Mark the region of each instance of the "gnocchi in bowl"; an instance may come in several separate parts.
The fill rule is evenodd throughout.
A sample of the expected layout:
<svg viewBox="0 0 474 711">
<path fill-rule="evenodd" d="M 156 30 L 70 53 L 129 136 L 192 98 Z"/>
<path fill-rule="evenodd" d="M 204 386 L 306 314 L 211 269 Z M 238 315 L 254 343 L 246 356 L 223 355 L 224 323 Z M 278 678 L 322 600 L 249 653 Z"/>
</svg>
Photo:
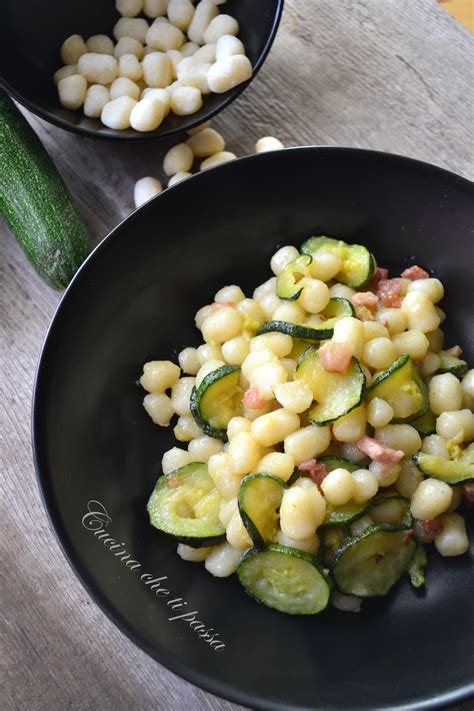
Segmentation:
<svg viewBox="0 0 474 711">
<path fill-rule="evenodd" d="M 33 28 L 30 5 L 8 0 L 3 21 L 0 26 L 0 53 L 3 58 L 1 84 L 10 95 L 40 117 L 62 128 L 92 137 L 120 140 L 142 140 L 148 138 L 170 138 L 203 123 L 221 111 L 244 91 L 263 64 L 275 38 L 283 8 L 283 0 L 228 0 L 224 3 L 211 0 L 132 0 L 128 2 L 109 0 L 71 0 L 66 4 L 57 0 L 38 0 Z M 187 42 L 187 32 L 195 39 Z M 219 41 L 219 61 L 215 53 Z M 178 72 L 178 64 L 185 60 Z"/>
<path fill-rule="evenodd" d="M 147 393 L 142 404 L 154 423 L 165 428 L 174 422 L 173 432 L 179 444 L 163 453 L 162 473 L 147 505 L 151 525 L 177 539 L 177 554 L 186 561 L 202 562 L 210 573 L 220 578 L 236 573 L 245 590 L 262 603 L 288 614 L 317 614 L 330 603 L 341 610 L 359 611 L 363 598 L 385 595 L 406 572 L 415 588 L 425 584 L 426 544 L 433 544 L 442 557 L 466 554 L 469 546 L 461 504 L 474 499 L 474 370 L 469 368 L 458 345 L 445 348 L 441 325 L 447 316 L 438 304 L 445 294 L 442 282 L 417 264 L 391 277 L 366 247 L 325 236 L 312 236 L 299 247 L 283 246 L 273 255 L 270 265 L 274 275 L 247 297 L 238 285 L 223 286 L 215 295 L 213 303 L 199 308 L 194 320 L 205 342 L 179 351 L 178 361 L 149 361 L 144 366 L 140 382 Z"/>
</svg>

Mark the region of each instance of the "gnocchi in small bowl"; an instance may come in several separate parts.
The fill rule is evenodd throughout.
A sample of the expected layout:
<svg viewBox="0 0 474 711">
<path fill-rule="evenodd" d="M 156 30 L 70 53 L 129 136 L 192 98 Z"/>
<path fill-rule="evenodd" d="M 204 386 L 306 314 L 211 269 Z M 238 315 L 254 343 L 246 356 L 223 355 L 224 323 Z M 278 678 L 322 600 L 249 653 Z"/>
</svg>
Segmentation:
<svg viewBox="0 0 474 711">
<path fill-rule="evenodd" d="M 472 413 L 472 374 L 465 368 L 474 361 L 471 263 L 473 208 L 473 184 L 438 168 L 404 158 L 365 150 L 314 147 L 281 150 L 235 160 L 189 178 L 144 204 L 109 235 L 82 266 L 64 296 L 46 340 L 37 375 L 33 421 L 34 448 L 40 484 L 51 520 L 70 562 L 88 590 L 119 627 L 152 656 L 187 679 L 233 701 L 256 708 L 374 711 L 382 708 L 427 709 L 458 702 L 472 694 L 472 567 L 473 511 L 468 499 Z"/>
<path fill-rule="evenodd" d="M 36 4 L 33 24 L 29 4 L 8 0 L 0 28 L 0 44 L 3 57 L 0 83 L 17 100 L 39 116 L 63 128 L 91 136 L 120 139 L 166 138 L 193 128 L 214 116 L 235 99 L 247 86 L 263 64 L 276 35 L 283 7 L 283 0 L 113 0 L 71 1 L 65 4 L 55 0 Z"/>
</svg>

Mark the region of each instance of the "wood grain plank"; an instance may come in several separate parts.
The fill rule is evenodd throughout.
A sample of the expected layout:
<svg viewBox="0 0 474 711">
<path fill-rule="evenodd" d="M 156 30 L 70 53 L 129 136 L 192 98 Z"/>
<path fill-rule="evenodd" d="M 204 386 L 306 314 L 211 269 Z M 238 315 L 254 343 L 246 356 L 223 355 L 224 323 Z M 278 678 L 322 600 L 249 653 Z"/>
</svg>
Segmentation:
<svg viewBox="0 0 474 711">
<path fill-rule="evenodd" d="M 265 134 L 277 135 L 288 145 L 320 144 L 361 146 L 411 155 L 473 178 L 471 111 L 473 92 L 471 51 L 473 38 L 432 0 L 340 0 L 330 3 L 323 0 L 287 0 L 280 32 L 265 66 L 245 94 L 213 123 L 226 137 L 229 149 L 241 156 L 252 152 L 256 139 Z M 0 405 L 1 475 L 3 492 L 0 513 L 4 531 L 0 539 L 2 587 L 2 709 L 54 710 L 197 709 L 227 711 L 240 708 L 193 687 L 151 660 L 118 631 L 89 598 L 66 563 L 49 528 L 34 478 L 30 440 L 30 399 L 36 363 L 43 338 L 59 298 L 33 273 L 6 227 L 0 224 L 0 375 L 2 386 Z M 99 142 L 69 134 L 28 115 L 73 193 L 94 244 L 131 211 L 134 180 L 152 174 L 164 180 L 160 163 L 169 144 L 155 142 L 133 145 Z M 472 711 L 472 703 L 457 706 L 458 711 Z"/>
</svg>

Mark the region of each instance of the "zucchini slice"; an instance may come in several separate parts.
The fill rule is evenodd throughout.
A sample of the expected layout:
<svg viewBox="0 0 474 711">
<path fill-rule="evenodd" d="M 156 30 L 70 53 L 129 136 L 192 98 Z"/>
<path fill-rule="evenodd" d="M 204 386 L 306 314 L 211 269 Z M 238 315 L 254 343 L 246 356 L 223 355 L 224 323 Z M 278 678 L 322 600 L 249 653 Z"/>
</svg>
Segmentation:
<svg viewBox="0 0 474 711">
<path fill-rule="evenodd" d="M 350 538 L 350 529 L 339 527 L 330 527 L 322 530 L 321 545 L 319 555 L 324 565 L 328 567 L 331 571 L 334 566 L 337 552 L 345 540 Z"/>
<path fill-rule="evenodd" d="M 425 549 L 422 544 L 418 544 L 416 550 L 415 554 L 408 568 L 408 572 L 410 577 L 410 581 L 413 587 L 417 588 L 422 587 L 425 583 L 425 573 L 424 569 L 427 564 L 427 557 Z"/>
<path fill-rule="evenodd" d="M 299 256 L 288 264 L 278 276 L 276 282 L 276 293 L 279 298 L 287 300 L 294 300 L 298 299 L 302 292 L 304 287 L 304 281 L 309 275 L 309 267 L 312 261 L 312 256 L 305 254 Z"/>
<path fill-rule="evenodd" d="M 407 354 L 403 354 L 374 380 L 367 391 L 366 401 L 370 402 L 373 398 L 378 397 L 388 402 L 394 411 L 394 417 L 391 424 L 411 422 L 420 418 L 427 413 L 429 406 L 428 389 L 411 358 Z"/>
<path fill-rule="evenodd" d="M 338 457 L 334 455 L 327 455 L 329 456 L 318 457 L 318 462 L 324 464 L 329 472 L 330 472 L 338 468 L 343 468 L 350 472 L 363 468 L 361 465 L 355 464 L 349 460 L 344 458 Z"/>
<path fill-rule="evenodd" d="M 356 288 L 361 287 L 369 281 L 375 272 L 375 261 L 373 256 L 365 246 L 354 244 L 350 245 L 340 240 L 324 236 L 314 236 L 305 241 L 300 248 L 302 253 L 311 255 L 313 259 L 317 259 L 318 252 L 328 252 L 337 256 L 342 260 L 342 267 L 339 273 L 335 277 L 336 280 L 351 287 Z"/>
<path fill-rule="evenodd" d="M 227 434 L 226 430 L 229 420 L 235 416 L 240 416 L 243 412 L 242 400 L 243 392 L 239 385 L 240 366 L 224 365 L 209 373 L 203 380 L 197 389 L 193 389 L 190 401 L 190 410 L 198 426 L 209 436 L 227 441 Z"/>
<path fill-rule="evenodd" d="M 303 353 L 308 347 L 308 342 L 297 338 L 293 338 L 293 348 L 288 357 L 296 361 L 298 361 Z"/>
<path fill-rule="evenodd" d="M 319 528 L 324 529 L 334 528 L 348 525 L 362 517 L 370 507 L 370 503 L 357 504 L 351 501 L 344 505 L 335 507 L 330 504 L 326 504 L 326 513 L 324 521 Z"/>
<path fill-rule="evenodd" d="M 305 381 L 312 390 L 314 400 L 318 403 L 308 413 L 309 419 L 315 424 L 322 426 L 331 423 L 355 409 L 362 402 L 365 383 L 365 376 L 356 358 L 352 358 L 351 364 L 345 373 L 331 373 L 324 370 L 320 363 L 317 347 L 310 347 L 303 355 L 295 374 L 295 379 Z"/>
<path fill-rule="evenodd" d="M 406 539 L 406 530 L 394 531 L 387 530 L 382 526 L 370 526 L 357 536 L 344 540 L 336 554 L 336 560 L 333 573 L 340 592 L 366 597 L 385 595 L 408 568 L 415 554 L 417 544 L 412 538 Z"/>
<path fill-rule="evenodd" d="M 370 503 L 369 507 L 371 516 L 376 524 L 381 525 L 386 530 L 394 531 L 397 530 L 407 530 L 411 528 L 413 524 L 413 517 L 410 510 L 410 501 L 403 496 L 390 492 L 378 494 Z"/>
<path fill-rule="evenodd" d="M 264 324 L 257 330 L 257 335 L 269 332 L 280 332 L 299 340 L 315 343 L 332 337 L 334 330 L 334 324 L 340 319 L 347 316 L 355 316 L 355 311 L 353 305 L 349 300 L 341 297 L 335 297 L 330 299 L 328 305 L 320 315 L 326 319 L 318 324 L 297 324 L 281 321 L 271 321 Z"/>
<path fill-rule="evenodd" d="M 423 437 L 436 433 L 436 417 L 432 411 L 428 410 L 423 416 L 411 422 L 412 425 Z"/>
<path fill-rule="evenodd" d="M 463 360 L 453 356 L 443 350 L 440 354 L 441 364 L 436 374 L 450 373 L 460 378 L 467 372 L 468 368 L 467 362 Z"/>
<path fill-rule="evenodd" d="M 196 548 L 214 545 L 225 539 L 225 529 L 219 519 L 219 510 L 222 499 L 208 473 L 207 465 L 203 463 L 191 463 L 159 478 L 147 504 L 147 509 L 152 525 L 163 532 L 174 536 L 180 541 Z"/>
<path fill-rule="evenodd" d="M 327 320 L 332 320 L 333 324 L 338 320 L 344 317 L 355 317 L 355 308 L 350 300 L 342 297 L 332 297 L 324 310 L 323 310 L 322 314 Z"/>
<path fill-rule="evenodd" d="M 474 443 L 471 443 L 464 451 L 463 455 L 458 459 L 452 460 L 448 460 L 441 457 L 420 452 L 414 454 L 412 458 L 420 470 L 426 475 L 433 478 L 441 480 L 448 484 L 453 485 L 462 484 L 474 481 Z"/>
<path fill-rule="evenodd" d="M 263 550 L 250 549 L 243 558 L 237 570 L 238 577 L 246 592 L 262 603 L 269 607 L 288 614 L 313 615 L 325 609 L 329 601 L 330 589 L 327 578 L 319 568 L 314 558 L 306 552 L 285 546 L 271 545 Z"/>
<path fill-rule="evenodd" d="M 241 482 L 238 494 L 238 507 L 243 522 L 255 546 L 261 547 L 275 539 L 278 530 L 279 516 L 278 512 L 286 485 L 281 479 L 270 474 L 258 473 L 245 476 Z"/>
<path fill-rule="evenodd" d="M 280 332 L 289 335 L 293 338 L 303 340 L 310 343 L 318 343 L 322 340 L 330 339 L 333 334 L 333 325 L 327 325 L 330 322 L 323 322 L 317 325 L 301 324 L 296 324 L 284 321 L 269 321 L 260 326 L 256 334 L 259 335 L 270 332 Z"/>
</svg>

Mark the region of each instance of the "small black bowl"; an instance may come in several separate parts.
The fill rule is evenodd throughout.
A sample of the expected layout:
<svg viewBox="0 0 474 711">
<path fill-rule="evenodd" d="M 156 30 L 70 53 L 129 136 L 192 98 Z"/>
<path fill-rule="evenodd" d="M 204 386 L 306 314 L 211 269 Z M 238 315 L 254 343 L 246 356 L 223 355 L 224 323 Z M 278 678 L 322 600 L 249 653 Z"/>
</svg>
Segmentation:
<svg viewBox="0 0 474 711">
<path fill-rule="evenodd" d="M 102 33 L 112 37 L 112 30 L 119 16 L 115 10 L 114 0 L 46 0 L 31 0 L 24 2 L 5 0 L 2 4 L 2 18 L 0 24 L 0 83 L 10 95 L 38 116 L 58 126 L 87 136 L 113 139 L 142 140 L 149 138 L 168 138 L 200 124 L 216 115 L 242 93 L 262 66 L 276 35 L 283 8 L 283 0 L 229 0 L 225 5 L 225 12 L 232 15 L 239 21 L 241 38 L 253 67 L 253 78 L 224 94 L 211 94 L 204 97 L 203 107 L 192 116 L 178 116 L 170 113 L 157 131 L 142 133 L 130 129 L 121 131 L 108 128 L 97 119 L 86 118 L 81 110 L 71 111 L 61 107 L 52 74 L 62 65 L 59 53 L 63 41 L 72 34 L 80 34 L 85 38 Z"/>
<path fill-rule="evenodd" d="M 95 600 L 124 633 L 161 663 L 192 682 L 220 695 L 256 708 L 354 711 L 431 709 L 463 699 L 474 693 L 472 659 L 474 628 L 471 553 L 450 560 L 431 553 L 425 591 L 416 591 L 404 580 L 386 597 L 367 601 L 359 615 L 329 609 L 317 617 L 290 617 L 260 605 L 246 594 L 235 578 L 212 578 L 201 565 L 184 562 L 176 555 L 174 542 L 151 527 L 144 507 L 160 470 L 161 454 L 173 444 L 172 433 L 153 425 L 142 407 L 143 390 L 136 384 L 145 360 L 173 357 L 184 345 L 200 343 L 193 319 L 196 309 L 211 301 L 216 290 L 227 283 L 240 284 L 247 293 L 269 276 L 269 259 L 277 245 L 299 244 L 309 235 L 321 233 L 368 245 L 382 265 L 398 270 L 414 262 L 434 269 L 446 286 L 447 342 L 462 344 L 466 359 L 474 360 L 474 316 L 472 309 L 473 184 L 436 167 L 397 156 L 345 148 L 298 148 L 241 159 L 200 174 L 168 190 L 132 214 L 97 247 L 72 282 L 57 311 L 47 337 L 39 365 L 34 398 L 33 437 L 37 471 L 47 510 L 66 557 Z"/>
</svg>

